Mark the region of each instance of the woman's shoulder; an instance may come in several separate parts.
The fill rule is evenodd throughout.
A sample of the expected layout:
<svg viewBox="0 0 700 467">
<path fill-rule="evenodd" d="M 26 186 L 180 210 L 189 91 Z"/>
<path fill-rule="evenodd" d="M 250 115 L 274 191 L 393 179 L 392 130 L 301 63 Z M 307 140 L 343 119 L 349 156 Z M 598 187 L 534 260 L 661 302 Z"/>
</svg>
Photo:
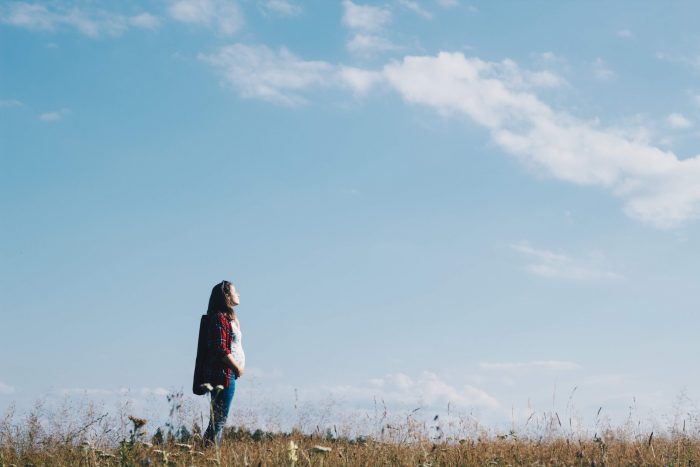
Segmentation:
<svg viewBox="0 0 700 467">
<path fill-rule="evenodd" d="M 209 319 L 209 321 L 213 323 L 219 325 L 217 324 L 227 325 L 229 321 L 225 313 L 221 312 L 214 312 L 216 313 L 211 313 L 208 315 Z"/>
</svg>

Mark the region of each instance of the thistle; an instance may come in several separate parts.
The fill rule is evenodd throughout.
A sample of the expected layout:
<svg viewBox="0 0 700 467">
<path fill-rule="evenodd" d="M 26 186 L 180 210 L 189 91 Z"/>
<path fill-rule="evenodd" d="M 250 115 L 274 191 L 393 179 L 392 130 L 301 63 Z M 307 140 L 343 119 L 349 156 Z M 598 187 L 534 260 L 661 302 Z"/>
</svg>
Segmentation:
<svg viewBox="0 0 700 467">
<path fill-rule="evenodd" d="M 139 429 L 144 426 L 147 422 L 147 420 L 135 417 L 129 414 L 128 419 L 132 421 L 134 428 L 135 431 Z"/>
<path fill-rule="evenodd" d="M 135 446 L 139 439 L 143 434 L 140 430 L 147 422 L 147 420 L 130 415 L 129 414 L 128 418 L 133 424 L 133 429 L 131 432 L 130 446 L 132 447 Z"/>
</svg>

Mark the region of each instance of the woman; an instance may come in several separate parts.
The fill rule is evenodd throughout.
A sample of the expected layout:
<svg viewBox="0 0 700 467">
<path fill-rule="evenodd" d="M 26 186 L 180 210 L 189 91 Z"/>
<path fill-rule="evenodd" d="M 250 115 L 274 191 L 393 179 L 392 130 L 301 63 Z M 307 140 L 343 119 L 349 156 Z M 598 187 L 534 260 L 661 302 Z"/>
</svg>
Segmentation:
<svg viewBox="0 0 700 467">
<path fill-rule="evenodd" d="M 235 390 L 235 380 L 241 377 L 244 373 L 245 357 L 242 346 L 240 326 L 234 309 L 240 302 L 240 298 L 233 284 L 227 281 L 223 281 L 213 287 L 210 297 L 207 313 L 206 339 L 207 343 L 207 350 L 204 365 L 204 381 L 208 382 L 215 388 L 211 393 L 211 409 L 209 424 L 204 435 L 205 439 L 220 445 L 223 430 Z M 224 388 L 217 390 L 217 386 Z"/>
</svg>

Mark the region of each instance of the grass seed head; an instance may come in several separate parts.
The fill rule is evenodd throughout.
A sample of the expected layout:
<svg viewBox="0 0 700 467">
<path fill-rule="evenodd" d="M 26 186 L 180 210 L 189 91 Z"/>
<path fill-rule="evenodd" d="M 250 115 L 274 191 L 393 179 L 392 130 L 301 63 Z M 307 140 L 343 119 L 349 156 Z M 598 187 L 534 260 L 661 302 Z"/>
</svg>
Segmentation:
<svg viewBox="0 0 700 467">
<path fill-rule="evenodd" d="M 133 423 L 135 431 L 142 427 L 147 423 L 147 420 L 130 415 L 129 414 L 128 419 Z"/>
</svg>

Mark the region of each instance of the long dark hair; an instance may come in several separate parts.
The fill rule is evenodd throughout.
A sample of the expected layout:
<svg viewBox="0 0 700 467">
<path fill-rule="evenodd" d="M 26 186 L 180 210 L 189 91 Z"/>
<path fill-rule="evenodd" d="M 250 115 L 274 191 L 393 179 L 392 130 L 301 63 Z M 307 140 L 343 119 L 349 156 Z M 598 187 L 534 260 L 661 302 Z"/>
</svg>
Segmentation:
<svg viewBox="0 0 700 467">
<path fill-rule="evenodd" d="M 212 315 L 221 312 L 227 315 L 227 317 L 232 318 L 235 316 L 233 298 L 230 293 L 230 287 L 231 283 L 225 280 L 214 286 L 211 293 L 207 310 L 207 314 Z"/>
</svg>

